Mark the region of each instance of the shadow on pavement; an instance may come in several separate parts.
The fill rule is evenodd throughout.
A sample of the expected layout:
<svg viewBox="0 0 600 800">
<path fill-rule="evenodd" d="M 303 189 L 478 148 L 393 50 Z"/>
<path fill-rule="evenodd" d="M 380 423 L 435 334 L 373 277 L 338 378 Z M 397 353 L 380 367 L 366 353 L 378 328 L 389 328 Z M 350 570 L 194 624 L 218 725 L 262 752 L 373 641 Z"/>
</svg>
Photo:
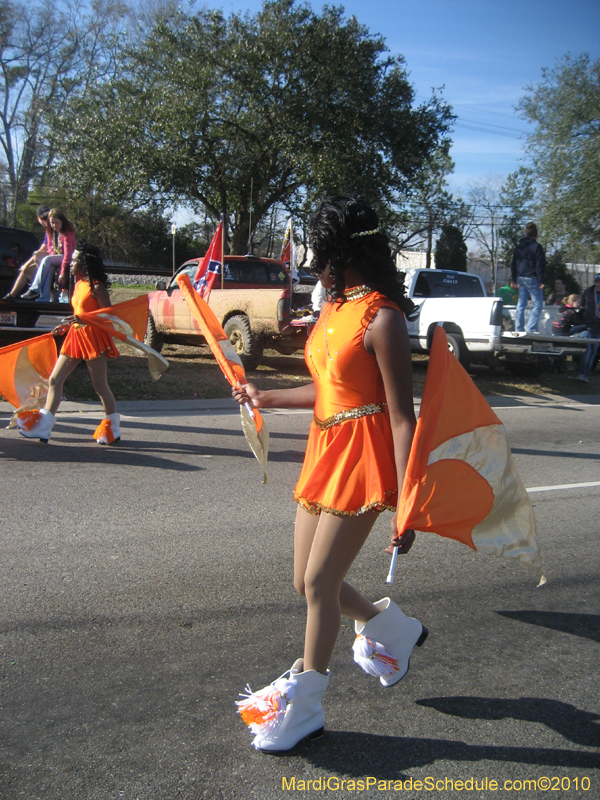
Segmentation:
<svg viewBox="0 0 600 800">
<path fill-rule="evenodd" d="M 366 775 L 376 775 L 382 779 L 402 779 L 407 771 L 432 764 L 438 761 L 467 762 L 495 761 L 568 768 L 600 768 L 600 754 L 567 749 L 476 745 L 469 745 L 460 741 L 437 739 L 379 736 L 371 734 L 326 730 L 323 739 L 313 743 L 302 743 L 293 751 L 294 755 L 299 756 L 319 768 L 360 778 Z"/>
<path fill-rule="evenodd" d="M 519 621 L 578 636 L 600 642 L 600 615 L 547 611 L 525 610 L 521 611 L 496 611 L 499 615 Z"/>
<path fill-rule="evenodd" d="M 415 701 L 419 705 L 432 708 L 442 713 L 465 719 L 499 720 L 509 718 L 529 722 L 535 722 L 545 725 L 573 743 L 589 747 L 600 747 L 600 715 L 581 710 L 569 704 L 560 701 L 542 698 L 523 698 L 507 699 L 476 697 L 459 697 L 448 697 L 429 698 Z"/>
</svg>

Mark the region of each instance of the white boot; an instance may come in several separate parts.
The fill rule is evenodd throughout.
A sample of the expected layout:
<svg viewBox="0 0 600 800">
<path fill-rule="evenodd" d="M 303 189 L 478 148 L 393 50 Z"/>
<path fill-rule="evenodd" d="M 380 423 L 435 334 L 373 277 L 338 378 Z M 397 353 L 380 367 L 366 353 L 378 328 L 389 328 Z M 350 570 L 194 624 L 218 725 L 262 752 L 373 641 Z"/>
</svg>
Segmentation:
<svg viewBox="0 0 600 800">
<path fill-rule="evenodd" d="M 400 681 L 408 671 L 410 657 L 415 646 L 422 646 L 429 632 L 418 620 L 406 616 L 389 597 L 374 603 L 381 611 L 366 623 L 355 622 L 356 639 L 353 646 L 355 660 L 368 674 L 379 677 L 382 685 L 388 687 Z"/>
<path fill-rule="evenodd" d="M 237 702 L 238 712 L 255 736 L 252 745 L 262 751 L 274 753 L 288 751 L 305 738 L 314 739 L 322 735 L 324 727 L 324 715 L 321 703 L 328 684 L 330 673 L 325 674 L 312 670 L 300 672 L 303 660 L 299 659 L 291 669 L 269 686 L 253 694 L 248 686 L 246 695 L 241 695 L 245 699 Z"/>
<path fill-rule="evenodd" d="M 55 422 L 55 416 L 49 411 L 43 408 L 39 412 L 39 419 L 31 425 L 34 415 L 37 416 L 37 412 L 24 412 L 17 416 L 17 426 L 20 434 L 28 438 L 38 438 L 42 443 L 47 443 L 51 435 Z"/>
<path fill-rule="evenodd" d="M 120 440 L 121 436 L 120 423 L 120 416 L 117 412 L 109 415 L 104 419 L 102 421 L 94 433 L 92 438 L 96 439 L 98 444 L 103 445 L 109 445 Z"/>
</svg>

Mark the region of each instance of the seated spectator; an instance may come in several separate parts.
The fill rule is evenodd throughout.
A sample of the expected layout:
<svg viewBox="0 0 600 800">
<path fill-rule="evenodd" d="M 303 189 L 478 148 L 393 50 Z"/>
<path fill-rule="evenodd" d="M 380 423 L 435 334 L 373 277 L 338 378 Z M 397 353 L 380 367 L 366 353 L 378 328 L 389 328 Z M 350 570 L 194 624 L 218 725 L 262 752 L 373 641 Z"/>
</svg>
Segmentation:
<svg viewBox="0 0 600 800">
<path fill-rule="evenodd" d="M 33 280 L 41 261 L 49 252 L 49 248 L 52 230 L 49 223 L 48 218 L 50 210 L 47 206 L 39 206 L 36 210 L 36 215 L 39 223 L 45 230 L 45 235 L 44 240 L 40 246 L 25 263 L 20 266 L 19 273 L 11 289 L 2 299 L 16 299 L 26 290 L 28 283 Z"/>
<path fill-rule="evenodd" d="M 561 336 L 569 336 L 577 334 L 586 329 L 586 326 L 583 321 L 583 313 L 580 302 L 580 295 L 572 294 L 565 298 L 553 323 L 553 334 Z"/>
<path fill-rule="evenodd" d="M 39 266 L 37 273 L 30 289 L 22 298 L 27 299 L 36 299 L 40 302 L 50 302 L 55 272 L 59 270 L 58 283 L 59 292 L 69 288 L 69 270 L 73 253 L 76 245 L 75 238 L 75 225 L 67 219 L 63 212 L 57 209 L 51 209 L 48 218 L 52 230 L 49 248 L 50 254 L 43 258 Z"/>
<path fill-rule="evenodd" d="M 596 357 L 600 345 L 597 340 L 600 340 L 600 272 L 595 277 L 594 284 L 586 289 L 581 297 L 581 305 L 583 312 L 583 321 L 585 325 L 585 329 L 576 335 L 582 338 L 589 338 L 595 340 L 587 348 L 579 363 L 579 373 L 576 377 L 577 380 L 587 383 L 596 361 Z"/>
<path fill-rule="evenodd" d="M 556 278 L 554 285 L 555 291 L 549 295 L 546 304 L 549 305 L 560 305 L 568 295 L 566 288 L 566 284 L 562 278 Z"/>
<path fill-rule="evenodd" d="M 502 298 L 504 305 L 516 305 L 518 298 L 518 292 L 512 288 L 508 282 L 505 285 L 497 289 L 495 293 L 495 296 Z"/>
</svg>

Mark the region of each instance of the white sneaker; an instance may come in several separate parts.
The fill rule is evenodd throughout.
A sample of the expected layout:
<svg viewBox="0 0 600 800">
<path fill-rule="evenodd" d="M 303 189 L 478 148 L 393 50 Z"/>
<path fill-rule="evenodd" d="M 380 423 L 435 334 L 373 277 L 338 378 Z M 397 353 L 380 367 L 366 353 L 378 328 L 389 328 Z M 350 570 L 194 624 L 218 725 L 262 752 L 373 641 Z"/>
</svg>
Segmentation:
<svg viewBox="0 0 600 800">
<path fill-rule="evenodd" d="M 587 375 L 583 374 L 580 374 L 576 376 L 576 380 L 580 381 L 581 382 L 589 383 L 589 378 Z"/>
</svg>

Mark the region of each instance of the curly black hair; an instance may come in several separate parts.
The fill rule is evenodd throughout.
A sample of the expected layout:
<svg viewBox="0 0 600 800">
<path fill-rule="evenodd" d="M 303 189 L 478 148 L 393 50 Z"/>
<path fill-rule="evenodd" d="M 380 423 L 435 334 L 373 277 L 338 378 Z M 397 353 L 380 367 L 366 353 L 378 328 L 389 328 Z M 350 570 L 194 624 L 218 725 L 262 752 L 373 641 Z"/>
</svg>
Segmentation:
<svg viewBox="0 0 600 800">
<path fill-rule="evenodd" d="M 329 263 L 334 284 L 330 292 L 333 299 L 343 301 L 345 288 L 344 271 L 348 266 L 354 267 L 359 273 L 364 284 L 395 302 L 407 316 L 416 308 L 411 300 L 406 297 L 402 273 L 398 272 L 392 258 L 387 236 L 384 232 L 379 230 L 379 220 L 377 214 L 366 202 L 355 196 L 330 195 L 323 200 L 310 219 L 309 243 L 313 254 L 311 269 L 318 277 Z M 376 232 L 361 236 L 365 231 Z"/>
<path fill-rule="evenodd" d="M 111 287 L 111 282 L 106 274 L 105 267 L 98 248 L 87 242 L 83 241 L 78 243 L 76 250 L 77 250 L 79 262 L 87 274 L 87 279 L 92 289 L 94 283 L 102 282 L 107 289 Z"/>
</svg>

